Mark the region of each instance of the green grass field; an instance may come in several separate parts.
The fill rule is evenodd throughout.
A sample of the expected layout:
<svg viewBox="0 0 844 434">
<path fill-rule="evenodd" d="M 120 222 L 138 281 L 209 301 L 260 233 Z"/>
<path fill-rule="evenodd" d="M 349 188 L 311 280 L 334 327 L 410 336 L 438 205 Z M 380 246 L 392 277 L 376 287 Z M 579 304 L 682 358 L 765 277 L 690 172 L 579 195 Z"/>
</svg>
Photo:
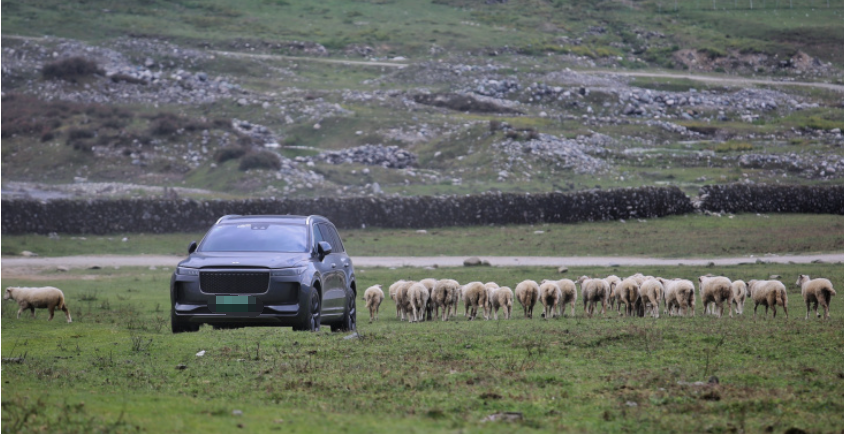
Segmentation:
<svg viewBox="0 0 844 434">
<path fill-rule="evenodd" d="M 456 255 L 509 256 L 514 255 L 537 256 L 603 256 L 626 255 L 663 258 L 682 257 L 704 257 L 835 252 L 844 249 L 844 216 L 829 215 L 775 214 L 766 215 L 746 214 L 718 217 L 690 214 L 656 219 L 569 224 L 428 228 L 424 235 L 413 229 L 362 229 L 341 231 L 346 249 L 354 256 L 419 256 Z M 59 240 L 40 235 L 2 236 L 2 254 L 8 256 L 18 255 L 25 250 L 44 256 L 58 256 L 112 254 L 122 255 L 157 254 L 185 255 L 189 243 L 202 237 L 202 233 L 188 234 L 115 234 L 106 236 L 61 234 Z M 677 233 L 684 234 L 681 243 L 677 239 Z"/>
<path fill-rule="evenodd" d="M 579 305 L 576 318 L 525 320 L 518 305 L 511 320 L 466 322 L 459 314 L 455 321 L 412 324 L 396 321 L 392 301 L 383 302 L 380 320 L 369 325 L 367 312 L 359 310 L 359 338 L 326 331 L 311 334 L 271 328 L 216 330 L 206 326 L 197 333 L 171 335 L 168 322 L 168 270 L 90 270 L 60 274 L 45 272 L 27 279 L 5 278 L 4 285 L 56 285 L 64 290 L 75 322 L 67 325 L 60 316 L 48 323 L 43 309 L 36 318 L 15 319 L 16 305 L 10 301 L 2 302 L 3 432 L 325 432 L 514 432 L 785 432 L 793 427 L 807 432 L 837 432 L 844 429 L 844 370 L 840 363 L 844 341 L 841 298 L 833 298 L 832 321 L 804 320 L 805 308 L 793 283 L 798 273 L 829 277 L 836 285 L 844 280 L 844 267 L 827 264 L 793 265 L 750 264 L 713 270 L 693 267 L 571 269 L 570 274 L 627 275 L 639 271 L 647 274 L 691 278 L 710 272 L 746 279 L 780 275 L 789 288 L 790 319 L 753 319 L 750 301 L 743 317 L 719 319 L 702 315 L 700 305 L 696 317 L 621 318 L 612 313 L 605 317 L 585 318 Z M 540 279 L 558 276 L 552 268 L 441 269 L 433 272 L 417 269 L 358 269 L 359 288 L 404 278 L 451 277 L 460 281 L 489 280 L 512 286 L 524 278 Z M 485 417 L 504 412 L 519 412 L 522 419 L 512 422 L 484 422 Z M 716 386 L 694 385 L 713 376 L 721 382 Z"/>
</svg>

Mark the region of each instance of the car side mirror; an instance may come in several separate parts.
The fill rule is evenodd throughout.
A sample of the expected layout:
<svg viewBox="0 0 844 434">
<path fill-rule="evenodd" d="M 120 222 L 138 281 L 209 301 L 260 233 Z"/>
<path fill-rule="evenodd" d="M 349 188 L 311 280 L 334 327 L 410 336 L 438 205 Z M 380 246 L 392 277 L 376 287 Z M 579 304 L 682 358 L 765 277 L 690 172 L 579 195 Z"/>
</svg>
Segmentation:
<svg viewBox="0 0 844 434">
<path fill-rule="evenodd" d="M 322 261 L 327 255 L 331 254 L 332 250 L 332 247 L 330 243 L 326 241 L 322 241 L 318 243 L 318 249 L 319 260 Z"/>
<path fill-rule="evenodd" d="M 196 241 L 192 241 L 189 246 L 188 249 L 188 254 L 191 254 L 195 252 L 198 246 Z"/>
</svg>

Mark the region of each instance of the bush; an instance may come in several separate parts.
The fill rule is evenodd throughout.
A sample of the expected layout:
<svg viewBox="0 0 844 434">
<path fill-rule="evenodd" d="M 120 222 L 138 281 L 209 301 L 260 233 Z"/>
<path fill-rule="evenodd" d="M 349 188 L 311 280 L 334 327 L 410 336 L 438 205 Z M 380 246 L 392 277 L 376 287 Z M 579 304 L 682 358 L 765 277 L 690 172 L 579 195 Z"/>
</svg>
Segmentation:
<svg viewBox="0 0 844 434">
<path fill-rule="evenodd" d="M 95 132 L 91 130 L 83 129 L 71 129 L 68 133 L 68 141 L 72 141 L 82 139 L 89 139 L 95 137 Z"/>
<path fill-rule="evenodd" d="M 281 161 L 278 155 L 270 151 L 259 151 L 245 155 L 242 159 L 239 166 L 239 170 L 244 171 L 253 169 L 266 170 L 281 170 Z"/>
<path fill-rule="evenodd" d="M 111 81 L 115 83 L 124 82 L 130 84 L 134 84 L 145 85 L 148 83 L 144 79 L 138 78 L 127 74 L 120 73 L 110 76 Z"/>
<path fill-rule="evenodd" d="M 46 79 L 59 79 L 71 81 L 75 81 L 80 78 L 87 76 L 98 74 L 103 74 L 103 72 L 95 61 L 80 57 L 71 57 L 46 64 L 42 69 L 42 76 Z"/>
<path fill-rule="evenodd" d="M 221 164 L 229 160 L 236 159 L 242 157 L 246 152 L 245 148 L 237 147 L 225 147 L 219 149 L 215 152 L 214 159 L 216 162 Z"/>
<path fill-rule="evenodd" d="M 179 116 L 168 113 L 162 113 L 153 118 L 153 123 L 150 130 L 151 133 L 157 135 L 171 135 L 176 133 L 181 127 L 183 121 Z"/>
</svg>

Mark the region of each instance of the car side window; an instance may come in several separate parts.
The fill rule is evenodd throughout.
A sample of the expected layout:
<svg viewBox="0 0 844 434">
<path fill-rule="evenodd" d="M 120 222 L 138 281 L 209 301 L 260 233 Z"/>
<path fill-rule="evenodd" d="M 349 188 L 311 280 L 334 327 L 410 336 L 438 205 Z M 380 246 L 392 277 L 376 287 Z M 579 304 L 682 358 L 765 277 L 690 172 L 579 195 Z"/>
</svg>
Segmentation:
<svg viewBox="0 0 844 434">
<path fill-rule="evenodd" d="M 341 240 L 336 230 L 333 226 L 326 224 L 325 227 L 333 240 L 332 245 L 335 251 L 339 253 L 340 252 L 344 252 L 344 248 Z"/>
</svg>

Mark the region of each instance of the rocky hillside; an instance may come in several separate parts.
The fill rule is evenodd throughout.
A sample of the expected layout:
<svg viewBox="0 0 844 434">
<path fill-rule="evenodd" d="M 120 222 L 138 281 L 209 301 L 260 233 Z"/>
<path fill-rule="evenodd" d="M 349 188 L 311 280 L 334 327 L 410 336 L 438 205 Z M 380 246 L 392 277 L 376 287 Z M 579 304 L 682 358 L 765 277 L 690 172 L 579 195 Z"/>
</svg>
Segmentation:
<svg viewBox="0 0 844 434">
<path fill-rule="evenodd" d="M 693 195 L 701 184 L 730 183 L 844 184 L 844 77 L 835 58 L 814 57 L 809 48 L 791 50 L 788 41 L 754 51 L 726 44 L 722 50 L 679 46 L 664 22 L 653 30 L 635 29 L 609 16 L 575 32 L 562 28 L 545 32 L 559 37 L 536 43 L 490 45 L 466 40 L 467 47 L 436 43 L 421 51 L 410 47 L 399 32 L 394 44 L 368 44 L 369 36 L 346 36 L 343 44 L 325 39 L 245 38 L 230 30 L 183 35 L 122 34 L 102 36 L 114 23 L 108 21 L 78 37 L 36 37 L 14 34 L 27 4 L 3 15 L 2 84 L 2 176 L 4 197 L 32 196 L 36 198 L 110 196 L 289 197 L 572 191 L 625 186 L 677 185 Z M 484 20 L 460 25 L 470 30 L 491 19 L 514 5 L 486 3 L 468 14 Z M 438 24 L 411 27 L 437 39 L 443 34 Z M 718 74 L 690 78 L 686 72 L 653 71 L 654 66 Z M 425 10 L 433 13 L 444 7 L 468 7 L 459 2 L 436 1 Z M 47 25 L 50 15 L 34 13 L 34 24 Z M 200 19 L 176 6 L 176 17 Z M 229 19 L 236 24 L 251 12 L 247 9 Z M 362 2 L 357 13 L 370 14 L 369 2 Z M 293 1 L 275 6 L 294 9 L 302 6 Z M 326 8 L 323 16 L 334 17 L 340 9 Z M 115 20 L 132 14 L 114 9 Z M 381 9 L 399 8 L 398 2 L 387 2 Z M 81 5 L 76 12 L 84 20 L 88 10 Z M 77 36 L 80 29 L 55 28 Z M 358 16 L 347 10 L 344 16 L 354 22 Z"/>
</svg>

